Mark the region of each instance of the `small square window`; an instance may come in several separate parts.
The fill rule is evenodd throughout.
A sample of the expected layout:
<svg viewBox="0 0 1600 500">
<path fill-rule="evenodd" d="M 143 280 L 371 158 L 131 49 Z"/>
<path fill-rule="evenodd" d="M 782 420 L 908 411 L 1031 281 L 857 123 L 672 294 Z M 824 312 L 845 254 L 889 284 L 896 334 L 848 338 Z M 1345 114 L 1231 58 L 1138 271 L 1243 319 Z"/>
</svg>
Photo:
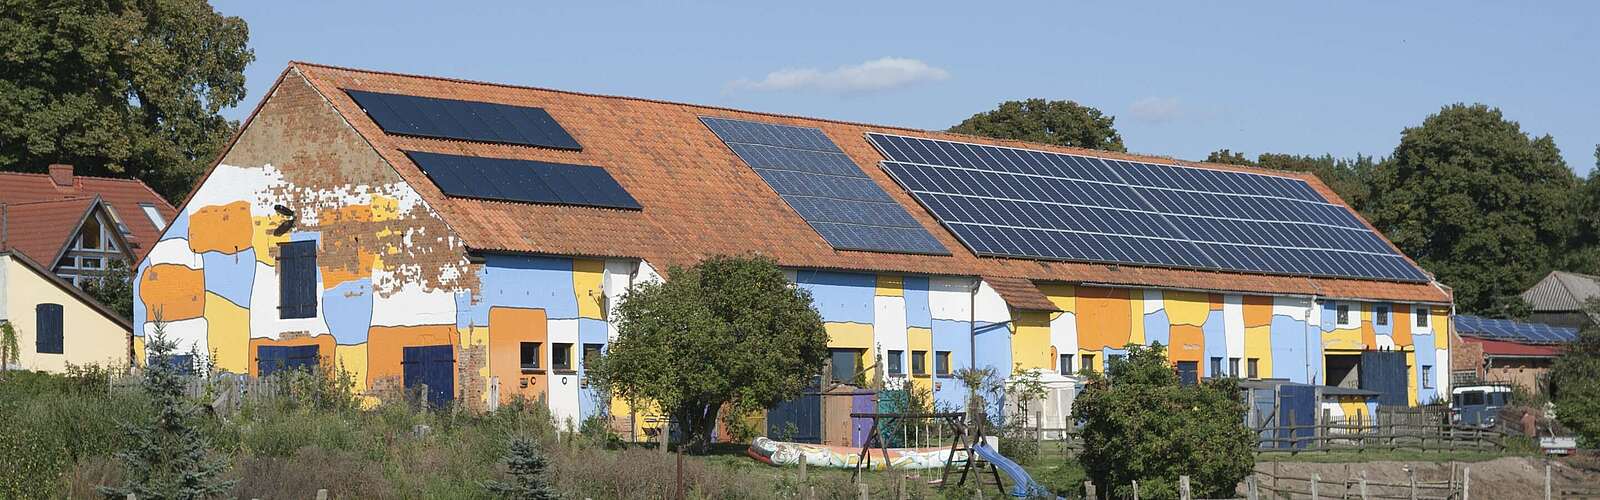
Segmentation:
<svg viewBox="0 0 1600 500">
<path fill-rule="evenodd" d="M 1240 358 L 1233 357 L 1235 358 L 1229 358 L 1228 363 L 1228 375 L 1234 377 L 1238 377 L 1240 373 L 1239 371 L 1240 367 Z"/>
<path fill-rule="evenodd" d="M 1433 388 L 1432 371 L 1433 367 L 1430 365 L 1422 365 L 1420 368 L 1420 373 L 1421 383 L 1423 388 Z"/>
<path fill-rule="evenodd" d="M 1429 325 L 1429 320 L 1430 312 L 1429 308 L 1423 307 L 1419 307 L 1415 309 L 1416 322 L 1415 325 L 1420 328 L 1427 328 Z"/>
<path fill-rule="evenodd" d="M 1082 369 L 1092 372 L 1096 371 L 1095 368 L 1095 355 L 1091 354 L 1081 354 Z"/>
<path fill-rule="evenodd" d="M 103 262 L 101 258 L 80 257 L 78 267 L 84 269 L 103 269 Z"/>
<path fill-rule="evenodd" d="M 603 349 L 603 344 L 593 343 L 583 343 L 582 360 L 582 364 L 585 369 L 589 368 L 595 359 L 597 359 L 602 355 Z"/>
<path fill-rule="evenodd" d="M 1248 378 L 1255 379 L 1259 378 L 1259 373 L 1258 368 L 1259 362 L 1259 358 L 1249 358 L 1247 361 Z"/>
<path fill-rule="evenodd" d="M 888 374 L 893 375 L 903 375 L 903 362 L 902 360 L 904 351 L 898 350 L 889 350 L 887 356 L 886 361 Z"/>
<path fill-rule="evenodd" d="M 1069 354 L 1060 354 L 1058 362 L 1058 373 L 1065 375 L 1070 375 L 1074 374 L 1073 368 L 1072 366 L 1073 356 Z"/>
<path fill-rule="evenodd" d="M 1374 311 L 1374 321 L 1377 326 L 1385 326 L 1389 325 L 1390 306 L 1386 305 L 1376 305 Z"/>
<path fill-rule="evenodd" d="M 1223 357 L 1212 357 L 1210 360 L 1210 375 L 1214 378 L 1223 376 Z"/>
<path fill-rule="evenodd" d="M 552 357 L 552 369 L 560 371 L 569 371 L 573 369 L 572 358 L 572 350 L 573 344 L 569 343 L 552 343 L 552 349 L 551 353 Z"/>
<path fill-rule="evenodd" d="M 541 350 L 542 344 L 538 342 L 522 342 L 520 345 L 520 364 L 522 370 L 540 370 L 542 355 Z"/>
<path fill-rule="evenodd" d="M 927 351 L 913 350 L 911 358 L 911 366 L 912 374 L 920 376 L 927 375 Z"/>
<path fill-rule="evenodd" d="M 951 375 L 951 351 L 937 351 L 935 355 L 935 374 L 942 376 L 946 376 Z"/>
<path fill-rule="evenodd" d="M 1349 306 L 1345 304 L 1339 304 L 1335 306 L 1336 314 L 1336 325 L 1343 326 L 1351 324 L 1350 311 Z"/>
</svg>

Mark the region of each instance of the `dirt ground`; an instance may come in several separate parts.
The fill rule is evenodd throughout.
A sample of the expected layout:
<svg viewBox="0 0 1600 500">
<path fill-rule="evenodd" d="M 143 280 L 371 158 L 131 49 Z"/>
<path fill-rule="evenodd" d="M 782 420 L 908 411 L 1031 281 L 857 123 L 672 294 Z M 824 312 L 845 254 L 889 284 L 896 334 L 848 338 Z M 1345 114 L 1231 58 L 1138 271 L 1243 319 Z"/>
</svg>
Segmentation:
<svg viewBox="0 0 1600 500">
<path fill-rule="evenodd" d="M 1379 483 L 1408 484 L 1410 475 L 1407 469 L 1414 470 L 1418 483 L 1443 483 L 1453 478 L 1459 483 L 1466 468 L 1470 467 L 1472 498 L 1493 499 L 1543 499 L 1545 463 L 1550 463 L 1553 488 L 1558 498 L 1562 488 L 1600 490 L 1600 460 L 1593 457 L 1545 460 L 1537 457 L 1505 457 L 1486 461 L 1470 462 L 1385 461 L 1342 463 L 1319 463 L 1299 461 L 1259 462 L 1255 466 L 1258 472 L 1286 477 L 1308 478 L 1317 473 L 1324 483 L 1318 491 L 1323 498 L 1338 498 L 1344 493 L 1342 485 L 1328 485 L 1327 482 L 1356 484 L 1364 471 L 1368 484 Z M 1403 494 L 1403 490 L 1372 487 L 1368 488 L 1371 494 Z M 1307 482 L 1293 482 L 1294 489 L 1306 489 Z M 1259 476 L 1263 482 L 1270 481 L 1266 476 Z M 1352 485 L 1351 494 L 1356 491 Z"/>
</svg>

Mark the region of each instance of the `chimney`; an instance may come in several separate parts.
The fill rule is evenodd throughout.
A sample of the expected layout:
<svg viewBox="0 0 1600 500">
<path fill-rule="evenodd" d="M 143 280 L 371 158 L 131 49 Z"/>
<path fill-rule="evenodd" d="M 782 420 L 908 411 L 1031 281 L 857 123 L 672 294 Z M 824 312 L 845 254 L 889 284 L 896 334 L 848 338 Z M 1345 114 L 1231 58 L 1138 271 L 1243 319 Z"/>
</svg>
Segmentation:
<svg viewBox="0 0 1600 500">
<path fill-rule="evenodd" d="M 56 186 L 61 187 L 71 187 L 74 182 L 74 167 L 69 164 L 51 164 L 48 169 L 49 175 Z"/>
</svg>

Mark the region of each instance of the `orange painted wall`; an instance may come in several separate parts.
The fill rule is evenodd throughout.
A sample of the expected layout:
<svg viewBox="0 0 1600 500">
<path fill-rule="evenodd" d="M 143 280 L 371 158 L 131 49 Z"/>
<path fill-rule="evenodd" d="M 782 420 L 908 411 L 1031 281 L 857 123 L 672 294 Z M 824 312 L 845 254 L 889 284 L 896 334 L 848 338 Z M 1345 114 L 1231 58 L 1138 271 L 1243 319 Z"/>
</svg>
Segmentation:
<svg viewBox="0 0 1600 500">
<path fill-rule="evenodd" d="M 252 376 L 259 376 L 258 369 L 258 351 L 260 346 L 293 346 L 314 345 L 318 346 L 319 365 L 326 371 L 338 368 L 332 364 L 336 354 L 336 344 L 333 335 L 324 334 L 311 337 L 301 337 L 278 340 L 263 338 L 253 338 L 249 340 L 248 355 L 248 373 Z"/>
<path fill-rule="evenodd" d="M 1412 335 L 1412 326 L 1415 320 L 1411 313 L 1411 306 L 1407 304 L 1395 304 L 1393 307 L 1393 324 L 1392 338 L 1397 346 L 1408 346 L 1413 345 L 1414 341 Z"/>
<path fill-rule="evenodd" d="M 147 306 L 152 321 L 158 319 L 169 322 L 202 317 L 204 310 L 204 271 L 173 264 L 158 264 L 150 267 L 140 277 L 139 297 Z"/>
<path fill-rule="evenodd" d="M 1170 333 L 1172 344 L 1169 351 L 1169 357 L 1172 362 L 1185 361 L 1201 362 L 1204 357 L 1204 333 L 1201 326 L 1182 324 L 1173 324 Z"/>
<path fill-rule="evenodd" d="M 378 380 L 391 377 L 398 381 L 403 378 L 403 353 L 405 347 L 443 345 L 458 346 L 457 328 L 453 325 L 397 326 L 373 326 L 369 328 L 368 347 L 368 366 L 367 381 L 370 387 Z M 460 387 L 458 372 L 456 386 Z"/>
<path fill-rule="evenodd" d="M 1270 326 L 1273 312 L 1273 298 L 1268 296 L 1244 295 L 1243 300 L 1243 310 L 1244 324 L 1246 328 L 1265 326 Z"/>
<path fill-rule="evenodd" d="M 188 237 L 191 249 L 196 253 L 214 251 L 231 254 L 250 248 L 252 244 L 253 226 L 249 201 L 238 201 L 222 205 L 205 206 L 196 211 L 190 216 Z"/>
<path fill-rule="evenodd" d="M 1079 349 L 1097 350 L 1108 347 L 1121 348 L 1129 342 L 1132 321 L 1131 310 L 1128 304 L 1130 293 L 1142 293 L 1137 290 L 1094 287 L 1077 287 L 1076 316 Z"/>
<path fill-rule="evenodd" d="M 547 336 L 547 312 L 543 309 L 516 308 L 510 307 L 491 307 L 489 314 L 489 358 L 490 376 L 499 378 L 499 396 L 501 401 L 511 401 L 517 394 L 532 400 L 546 397 L 548 388 L 547 365 L 550 346 Z M 522 373 L 520 362 L 520 342 L 541 342 L 540 362 L 542 369 L 535 373 Z M 524 379 L 528 385 L 525 389 L 521 386 Z"/>
<path fill-rule="evenodd" d="M 1375 309 L 1372 303 L 1359 303 L 1359 311 L 1352 311 L 1352 313 L 1359 314 L 1358 319 L 1360 325 L 1363 345 L 1368 349 L 1377 349 L 1378 346 L 1374 324 L 1374 319 Z"/>
</svg>

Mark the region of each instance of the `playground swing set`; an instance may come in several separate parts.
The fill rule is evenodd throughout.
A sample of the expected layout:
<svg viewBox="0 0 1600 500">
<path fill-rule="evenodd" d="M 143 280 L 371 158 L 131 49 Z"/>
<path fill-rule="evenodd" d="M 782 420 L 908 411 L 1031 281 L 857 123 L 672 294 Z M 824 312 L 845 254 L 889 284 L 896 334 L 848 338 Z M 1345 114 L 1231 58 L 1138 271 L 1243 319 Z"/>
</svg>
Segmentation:
<svg viewBox="0 0 1600 500">
<path fill-rule="evenodd" d="M 940 479 L 929 482 L 942 488 L 947 485 L 955 467 L 960 467 L 960 474 L 956 484 L 963 487 L 970 476 L 981 485 L 981 475 L 987 473 L 992 477 L 999 494 L 1015 497 L 1035 497 L 1048 494 L 1048 489 L 1033 480 L 1021 466 L 1001 455 L 985 441 L 982 422 L 969 427 L 966 423 L 966 412 L 908 413 L 892 413 L 867 412 L 850 414 L 852 418 L 872 419 L 870 429 L 860 451 L 852 475 L 852 481 L 858 481 L 862 470 L 871 468 L 873 451 L 880 452 L 886 471 L 894 468 L 889 456 L 889 446 L 883 435 L 895 421 L 922 420 L 940 420 L 953 431 L 947 457 L 942 468 Z M 1002 474 L 1012 480 L 1012 488 L 1008 491 L 1002 478 Z M 957 452 L 964 452 L 964 457 L 957 466 Z"/>
</svg>

